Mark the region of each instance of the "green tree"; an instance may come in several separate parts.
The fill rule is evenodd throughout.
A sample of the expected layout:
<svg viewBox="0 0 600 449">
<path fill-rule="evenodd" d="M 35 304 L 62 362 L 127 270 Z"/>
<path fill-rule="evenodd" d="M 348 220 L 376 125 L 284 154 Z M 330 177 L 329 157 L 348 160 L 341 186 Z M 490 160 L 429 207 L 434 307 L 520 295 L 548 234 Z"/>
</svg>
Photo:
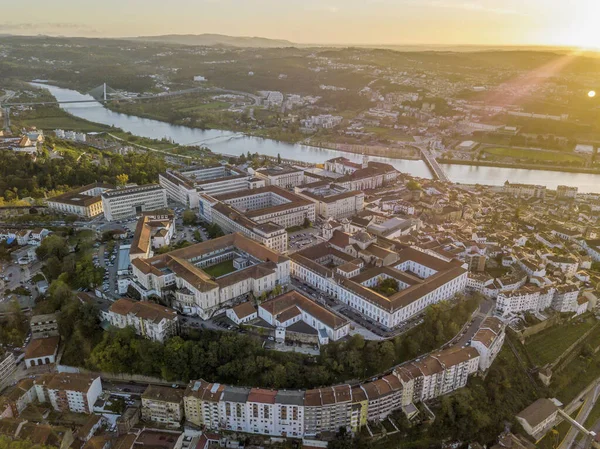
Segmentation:
<svg viewBox="0 0 600 449">
<path fill-rule="evenodd" d="M 197 223 L 197 216 L 195 212 L 191 210 L 188 209 L 183 212 L 183 221 L 184 225 L 193 225 Z"/>
</svg>

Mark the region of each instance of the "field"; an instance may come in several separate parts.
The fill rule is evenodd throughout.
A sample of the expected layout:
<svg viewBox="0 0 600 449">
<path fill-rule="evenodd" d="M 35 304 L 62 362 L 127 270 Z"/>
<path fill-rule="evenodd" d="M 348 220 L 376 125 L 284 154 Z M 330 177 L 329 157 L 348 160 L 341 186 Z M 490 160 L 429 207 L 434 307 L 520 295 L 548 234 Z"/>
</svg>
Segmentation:
<svg viewBox="0 0 600 449">
<path fill-rule="evenodd" d="M 482 150 L 488 156 L 493 156 L 492 158 L 488 157 L 488 159 L 506 158 L 521 159 L 526 159 L 532 161 L 538 161 L 558 163 L 563 162 L 574 162 L 583 163 L 585 159 L 580 156 L 571 153 L 561 152 L 553 152 L 523 149 L 509 148 L 486 148 Z"/>
<path fill-rule="evenodd" d="M 401 131 L 392 128 L 380 127 L 376 127 L 365 127 L 364 131 L 372 133 L 378 138 L 382 139 L 412 142 L 414 141 L 412 137 L 408 135 Z"/>
<path fill-rule="evenodd" d="M 553 375 L 553 379 L 550 386 L 553 393 L 560 401 L 566 404 L 572 400 L 585 388 L 592 382 L 600 376 L 600 355 L 596 354 L 592 359 L 581 355 L 577 357 L 562 371 L 558 374 Z"/>
<path fill-rule="evenodd" d="M 216 278 L 220 277 L 235 271 L 233 264 L 233 260 L 228 260 L 202 269 L 207 273 L 207 274 Z"/>
<path fill-rule="evenodd" d="M 26 114 L 11 116 L 11 124 L 20 126 L 29 127 L 34 126 L 39 129 L 46 130 L 62 129 L 71 130 L 76 130 L 82 132 L 100 132 L 110 130 L 108 126 L 97 124 L 72 116 L 57 108 L 40 108 L 40 112 L 32 111 Z"/>
<path fill-rule="evenodd" d="M 534 362 L 539 366 L 552 362 L 558 357 L 576 341 L 580 337 L 594 325 L 593 321 L 588 319 L 582 323 L 576 323 L 559 326 L 554 326 L 539 333 L 527 339 L 525 345 L 529 354 Z"/>
</svg>

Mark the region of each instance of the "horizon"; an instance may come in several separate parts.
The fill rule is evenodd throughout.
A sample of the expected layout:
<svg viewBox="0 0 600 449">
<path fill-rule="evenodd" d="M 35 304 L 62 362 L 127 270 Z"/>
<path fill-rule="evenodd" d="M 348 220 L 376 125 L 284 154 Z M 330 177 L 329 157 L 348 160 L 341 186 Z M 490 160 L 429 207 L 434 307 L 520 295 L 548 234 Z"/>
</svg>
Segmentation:
<svg viewBox="0 0 600 449">
<path fill-rule="evenodd" d="M 165 12 L 157 0 L 148 0 L 141 9 L 139 0 L 124 2 L 108 0 L 101 5 L 91 3 L 83 5 L 75 0 L 59 0 L 50 4 L 39 0 L 33 0 L 26 5 L 15 3 L 5 6 L 6 17 L 28 17 L 27 22 L 0 22 L 0 34 L 23 36 L 45 35 L 54 37 L 127 38 L 144 36 L 218 34 L 240 37 L 257 37 L 275 40 L 285 40 L 301 45 L 412 46 L 524 46 L 581 48 L 597 50 L 600 46 L 600 33 L 596 32 L 600 6 L 595 0 L 577 0 L 568 6 L 559 0 L 532 0 L 524 4 L 516 0 L 476 0 L 468 2 L 461 0 L 348 0 L 331 0 L 326 4 L 317 0 L 308 0 L 300 4 L 294 1 L 281 4 L 275 0 L 204 0 L 197 2 L 174 0 Z M 187 12 L 181 17 L 181 9 Z"/>
</svg>

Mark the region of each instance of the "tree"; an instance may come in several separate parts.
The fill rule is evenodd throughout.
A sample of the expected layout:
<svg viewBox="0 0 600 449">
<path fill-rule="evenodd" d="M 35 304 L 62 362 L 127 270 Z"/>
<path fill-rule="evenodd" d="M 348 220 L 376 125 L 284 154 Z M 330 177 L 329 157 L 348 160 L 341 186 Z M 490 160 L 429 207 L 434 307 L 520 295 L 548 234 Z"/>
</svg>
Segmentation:
<svg viewBox="0 0 600 449">
<path fill-rule="evenodd" d="M 410 190 L 413 191 L 422 190 L 422 188 L 421 184 L 414 180 L 411 180 L 406 183 L 406 187 Z"/>
<path fill-rule="evenodd" d="M 184 225 L 193 225 L 197 223 L 197 216 L 195 212 L 191 210 L 188 209 L 183 212 L 183 221 Z"/>
<path fill-rule="evenodd" d="M 48 258 L 53 256 L 59 259 L 63 258 L 69 253 L 69 249 L 67 243 L 65 239 L 55 234 L 54 234 L 47 237 L 42 241 L 40 245 L 36 250 L 36 254 L 40 260 L 44 260 Z"/>
<path fill-rule="evenodd" d="M 128 175 L 123 173 L 116 176 L 116 184 L 121 187 L 126 185 L 127 184 L 129 180 L 129 176 Z"/>
</svg>

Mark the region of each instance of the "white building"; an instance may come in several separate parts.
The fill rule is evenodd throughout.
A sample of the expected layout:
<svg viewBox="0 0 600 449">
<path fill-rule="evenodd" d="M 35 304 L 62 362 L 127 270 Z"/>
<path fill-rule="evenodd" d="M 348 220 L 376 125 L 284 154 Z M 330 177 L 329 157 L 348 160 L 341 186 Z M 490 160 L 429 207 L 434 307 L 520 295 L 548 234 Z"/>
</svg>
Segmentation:
<svg viewBox="0 0 600 449">
<path fill-rule="evenodd" d="M 290 166 L 281 166 L 283 167 L 264 168 L 256 170 L 255 175 L 264 180 L 266 186 L 275 186 L 286 189 L 291 189 L 304 183 L 304 170 Z"/>
<path fill-rule="evenodd" d="M 578 191 L 578 187 L 573 187 L 561 185 L 560 184 L 557 188 L 557 198 L 576 198 L 577 196 Z"/>
<path fill-rule="evenodd" d="M 258 316 L 274 327 L 281 327 L 286 328 L 297 322 L 302 321 L 318 331 L 319 333 L 324 332 L 326 336 L 324 341 L 320 342 L 325 345 L 329 340 L 336 341 L 348 335 L 350 328 L 350 323 L 347 319 L 343 318 L 323 307 L 296 291 L 289 292 L 260 304 L 258 310 Z M 324 337 L 319 335 L 320 340 Z"/>
<path fill-rule="evenodd" d="M 215 195 L 243 191 L 264 186 L 264 180 L 255 178 L 251 174 L 231 166 L 218 164 L 213 166 L 199 167 L 190 167 L 179 171 L 169 170 L 159 175 L 159 182 L 167 191 L 168 198 L 194 209 L 199 207 L 199 194 Z"/>
<path fill-rule="evenodd" d="M 364 192 L 360 191 L 354 191 L 332 184 L 314 183 L 320 185 L 311 187 L 311 185 L 295 188 L 295 193 L 315 203 L 317 214 L 323 217 L 336 219 L 350 217 L 355 215 L 364 209 Z"/>
<path fill-rule="evenodd" d="M 246 301 L 232 308 L 226 310 L 226 316 L 233 322 L 238 325 L 251 321 L 257 318 L 258 314 L 256 309 L 250 301 Z"/>
<path fill-rule="evenodd" d="M 103 211 L 102 197 L 100 196 L 105 192 L 114 190 L 114 185 L 96 183 L 87 185 L 50 199 L 46 201 L 49 208 L 63 214 L 72 214 L 82 217 L 91 218 L 101 214 Z"/>
<path fill-rule="evenodd" d="M 49 402 L 56 411 L 63 412 L 85 413 L 89 414 L 93 413 L 93 408 L 94 404 L 102 392 L 102 384 L 99 376 L 90 374 L 74 373 L 58 373 L 54 374 L 48 374 L 38 377 L 34 381 L 39 402 Z"/>
<path fill-rule="evenodd" d="M 563 313 L 576 312 L 578 311 L 578 299 L 580 291 L 580 287 L 570 284 L 572 285 L 567 285 L 557 286 L 555 294 L 552 303 L 552 307 L 559 312 Z"/>
<path fill-rule="evenodd" d="M 148 185 L 129 187 L 102 193 L 102 202 L 105 218 L 109 221 L 119 220 L 134 217 L 145 212 L 167 208 L 167 199 L 166 190 L 159 185 L 153 184 Z"/>
<path fill-rule="evenodd" d="M 532 312 L 545 310 L 551 306 L 554 298 L 555 290 L 553 287 L 547 287 L 541 288 L 530 286 L 525 286 L 512 291 L 499 292 L 497 296 L 495 313 L 501 316 L 506 316 L 520 312 L 525 312 L 530 311 Z"/>
<path fill-rule="evenodd" d="M 544 198 L 546 191 L 546 187 L 541 185 L 519 184 L 513 184 L 506 181 L 503 187 L 503 192 L 514 197 L 519 198 Z"/>
<path fill-rule="evenodd" d="M 13 374 L 16 370 L 16 360 L 13 353 L 9 352 L 0 355 L 0 389 L 7 385 Z"/>
<path fill-rule="evenodd" d="M 161 211 L 159 212 L 146 212 L 138 221 L 129 252 L 129 258 L 132 260 L 139 257 L 146 258 L 152 257 L 154 253 L 153 250 L 170 245 L 172 239 L 175 232 L 175 226 L 174 215 L 170 212 Z"/>
<path fill-rule="evenodd" d="M 478 351 L 471 347 L 462 348 L 458 347 L 452 347 L 445 350 L 431 354 L 420 360 L 402 366 L 416 379 L 413 400 L 418 401 L 427 401 L 449 393 L 465 386 L 469 376 L 478 370 L 480 357 Z"/>
<path fill-rule="evenodd" d="M 177 315 L 174 310 L 155 303 L 144 301 L 137 301 L 125 298 L 122 298 L 112 303 L 108 311 L 103 311 L 101 316 L 113 326 L 120 328 L 124 328 L 130 326 L 134 328 L 137 334 L 154 341 L 165 342 L 168 338 L 178 334 L 179 324 Z"/>
<path fill-rule="evenodd" d="M 428 306 L 451 298 L 455 295 L 463 292 L 466 287 L 468 272 L 464 263 L 457 260 L 447 262 L 439 258 L 411 248 L 399 250 L 391 265 L 372 268 L 357 275 L 354 268 L 349 271 L 352 275 L 345 274 L 345 268 L 356 264 L 348 261 L 343 253 L 332 249 L 330 245 L 322 244 L 297 252 L 290 256 L 292 260 L 291 269 L 292 276 L 313 287 L 334 296 L 369 319 L 389 328 L 397 327 L 422 311 Z M 385 296 L 373 290 L 383 279 L 391 278 L 396 282 L 398 291 L 390 296 Z M 335 270 L 324 266 L 327 264 L 338 265 Z"/>
<path fill-rule="evenodd" d="M 24 360 L 27 368 L 44 365 L 54 364 L 56 361 L 60 339 L 57 335 L 44 338 L 35 338 L 30 341 L 25 350 Z"/>
<path fill-rule="evenodd" d="M 516 416 L 517 421 L 522 425 L 524 430 L 535 439 L 538 440 L 549 430 L 553 427 L 556 422 L 558 414 L 558 407 L 551 400 L 544 398 L 540 398 L 518 414 Z"/>
<path fill-rule="evenodd" d="M 256 296 L 260 296 L 264 291 L 270 291 L 278 285 L 285 285 L 289 283 L 289 259 L 240 234 L 235 233 L 180 249 L 148 259 L 139 258 L 132 261 L 133 279 L 132 285 L 144 297 L 154 294 L 160 296 L 172 295 L 174 307 L 186 314 L 198 315 L 204 319 L 228 303 L 251 292 Z M 216 266 L 227 269 L 225 274 L 211 275 Z"/>
<path fill-rule="evenodd" d="M 505 327 L 503 322 L 499 319 L 495 317 L 489 317 L 484 320 L 471 340 L 471 346 L 477 350 L 480 356 L 479 363 L 479 370 L 483 372 L 487 371 L 492 364 L 502 347 L 505 337 Z"/>
</svg>

